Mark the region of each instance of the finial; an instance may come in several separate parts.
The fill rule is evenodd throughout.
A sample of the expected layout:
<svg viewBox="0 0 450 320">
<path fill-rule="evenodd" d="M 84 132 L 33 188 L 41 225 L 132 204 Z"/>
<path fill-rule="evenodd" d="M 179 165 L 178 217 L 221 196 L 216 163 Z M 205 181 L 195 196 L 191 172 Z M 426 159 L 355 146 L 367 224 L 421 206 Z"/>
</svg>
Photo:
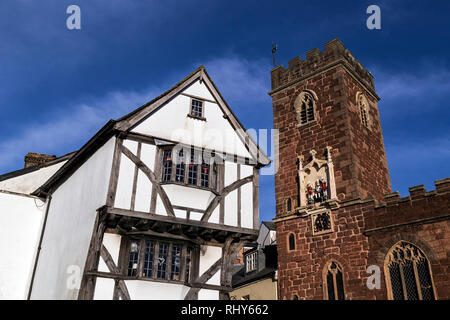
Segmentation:
<svg viewBox="0 0 450 320">
<path fill-rule="evenodd" d="M 317 153 L 314 149 L 310 151 L 310 153 L 313 159 L 315 159 L 315 156 Z"/>
</svg>

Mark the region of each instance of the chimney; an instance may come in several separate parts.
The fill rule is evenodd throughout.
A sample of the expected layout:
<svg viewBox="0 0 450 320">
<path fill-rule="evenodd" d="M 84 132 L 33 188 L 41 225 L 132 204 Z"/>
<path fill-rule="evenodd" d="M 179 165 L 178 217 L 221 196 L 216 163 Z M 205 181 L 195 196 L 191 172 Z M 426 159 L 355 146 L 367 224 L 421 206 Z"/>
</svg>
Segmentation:
<svg viewBox="0 0 450 320">
<path fill-rule="evenodd" d="M 24 160 L 25 162 L 25 168 L 39 165 L 56 159 L 56 155 L 51 155 L 36 153 L 28 152 L 30 153 L 27 153 Z"/>
</svg>

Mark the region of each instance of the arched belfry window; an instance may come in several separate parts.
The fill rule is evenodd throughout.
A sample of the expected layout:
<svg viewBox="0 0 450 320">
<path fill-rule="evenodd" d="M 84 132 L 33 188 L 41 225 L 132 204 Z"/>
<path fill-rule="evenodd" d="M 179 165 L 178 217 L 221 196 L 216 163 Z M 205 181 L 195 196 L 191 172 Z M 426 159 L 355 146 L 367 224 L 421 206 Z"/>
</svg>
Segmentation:
<svg viewBox="0 0 450 320">
<path fill-rule="evenodd" d="M 386 257 L 385 264 L 385 271 L 388 294 L 388 299 L 399 300 L 434 300 L 435 298 L 432 278 L 429 261 L 423 252 L 419 248 L 412 244 L 404 241 L 400 241 L 390 249 Z"/>
<path fill-rule="evenodd" d="M 296 113 L 298 124 L 303 125 L 308 123 L 314 121 L 316 117 L 315 114 L 315 101 L 318 99 L 314 92 L 307 90 L 309 91 L 304 91 L 299 94 L 295 101 L 294 106 Z"/>
<path fill-rule="evenodd" d="M 344 300 L 345 298 L 343 278 L 343 272 L 342 268 L 336 261 L 331 261 L 326 264 L 323 275 L 324 275 L 324 291 L 325 299 L 330 300 Z"/>
<path fill-rule="evenodd" d="M 368 128 L 370 127 L 369 110 L 369 106 L 368 102 L 366 98 L 362 93 L 358 93 L 357 97 L 357 101 L 359 109 L 360 114 L 361 122 L 364 126 Z"/>
<path fill-rule="evenodd" d="M 289 234 L 288 239 L 288 246 L 290 251 L 295 250 L 295 238 L 294 234 L 290 233 L 292 234 Z"/>
</svg>

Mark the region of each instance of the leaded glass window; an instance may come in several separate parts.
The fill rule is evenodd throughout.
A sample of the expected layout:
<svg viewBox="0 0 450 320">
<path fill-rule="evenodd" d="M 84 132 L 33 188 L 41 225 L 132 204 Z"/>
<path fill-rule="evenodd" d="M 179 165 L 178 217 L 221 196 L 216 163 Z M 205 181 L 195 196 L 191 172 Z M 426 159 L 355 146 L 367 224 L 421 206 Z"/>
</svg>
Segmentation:
<svg viewBox="0 0 450 320">
<path fill-rule="evenodd" d="M 385 263 L 388 290 L 390 298 L 394 300 L 435 300 L 432 280 L 430 271 L 429 262 L 424 253 L 419 248 L 412 244 L 404 241 L 401 241 L 391 248 L 386 257 L 386 265 Z"/>
<path fill-rule="evenodd" d="M 172 247 L 171 269 L 171 273 L 170 278 L 172 280 L 180 280 L 180 276 L 181 258 L 182 248 L 179 244 L 174 244 Z"/>
<path fill-rule="evenodd" d="M 162 182 L 171 182 L 211 189 L 217 189 L 218 167 L 211 156 L 208 152 L 192 148 L 191 150 L 187 149 L 177 150 L 179 149 L 163 149 L 162 164 Z"/>
<path fill-rule="evenodd" d="M 345 300 L 344 283 L 343 278 L 343 274 L 341 266 L 335 261 L 331 261 L 326 265 L 324 283 L 326 295 L 326 299 L 331 300 Z"/>
<path fill-rule="evenodd" d="M 128 241 L 128 248 L 126 252 L 128 260 L 126 267 L 127 276 L 131 277 L 162 280 L 180 282 L 189 282 L 189 274 L 191 271 L 192 252 L 199 249 L 186 243 L 179 242 L 152 240 L 147 239 L 135 240 L 128 240 Z"/>
<path fill-rule="evenodd" d="M 164 150 L 163 159 L 163 173 L 162 180 L 165 181 L 169 181 L 171 180 L 172 170 L 172 151 L 170 150 Z"/>
<path fill-rule="evenodd" d="M 204 187 L 209 187 L 209 183 L 210 167 L 209 163 L 206 162 L 204 158 L 202 161 L 201 170 L 201 186 Z"/>
<path fill-rule="evenodd" d="M 157 267 L 157 278 L 161 279 L 165 279 L 166 277 L 167 258 L 168 254 L 168 249 L 169 245 L 166 243 L 160 243 L 159 247 L 159 251 Z"/>
<path fill-rule="evenodd" d="M 199 100 L 192 99 L 191 112 L 191 116 L 198 117 L 203 117 L 203 102 Z"/>
<path fill-rule="evenodd" d="M 309 93 L 305 93 L 303 98 L 301 104 L 300 114 L 301 124 L 305 124 L 314 120 L 315 119 L 314 112 L 314 102 L 312 97 Z"/>
<path fill-rule="evenodd" d="M 132 241 L 130 246 L 129 255 L 129 260 L 127 272 L 128 276 L 133 276 L 133 277 L 137 275 L 138 266 L 139 248 L 139 242 L 136 241 Z"/>
<path fill-rule="evenodd" d="M 192 152 L 190 157 L 190 161 L 188 167 L 188 184 L 197 185 L 197 174 L 198 166 L 197 161 L 196 161 L 194 156 L 194 152 Z"/>
<path fill-rule="evenodd" d="M 185 158 L 184 151 L 182 150 L 180 150 L 178 154 L 178 157 L 176 167 L 176 172 L 175 181 L 180 182 L 184 182 L 185 176 Z"/>
<path fill-rule="evenodd" d="M 155 252 L 154 253 L 155 247 L 155 243 L 152 241 L 146 241 L 145 244 L 146 244 L 145 249 L 145 255 L 144 260 L 143 273 L 144 277 L 152 277 L 153 273 L 153 269 Z"/>
</svg>

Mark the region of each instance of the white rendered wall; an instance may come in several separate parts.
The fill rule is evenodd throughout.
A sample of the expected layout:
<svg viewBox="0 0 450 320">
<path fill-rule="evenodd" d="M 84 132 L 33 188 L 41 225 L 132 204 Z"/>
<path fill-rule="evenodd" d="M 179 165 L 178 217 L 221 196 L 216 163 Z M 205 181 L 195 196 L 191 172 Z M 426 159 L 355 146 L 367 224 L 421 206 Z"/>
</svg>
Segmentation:
<svg viewBox="0 0 450 320">
<path fill-rule="evenodd" d="M 135 127 L 132 131 L 143 134 L 163 138 L 213 150 L 234 154 L 244 157 L 251 157 L 249 153 L 231 125 L 228 120 L 223 117 L 224 114 L 218 104 L 206 101 L 204 105 L 204 115 L 207 121 L 204 121 L 187 117 L 190 111 L 191 97 L 179 94 L 156 111 L 149 117 Z M 184 93 L 215 101 L 204 83 L 196 82 L 184 90 Z"/>
<path fill-rule="evenodd" d="M 183 300 L 188 291 L 189 291 L 190 287 L 179 284 L 156 282 L 141 280 L 126 280 L 125 282 L 130 295 L 131 300 Z"/>
<path fill-rule="evenodd" d="M 67 285 L 69 277 L 68 267 L 74 268 L 78 267 L 82 276 L 96 216 L 96 210 L 106 203 L 106 198 L 111 170 L 115 139 L 113 137 L 98 150 L 54 192 L 51 202 L 38 265 L 32 292 L 31 299 L 77 299 L 79 288 L 72 288 Z"/>
<path fill-rule="evenodd" d="M 50 166 L 44 167 L 38 170 L 25 174 L 6 180 L 0 182 L 0 190 L 4 190 L 9 191 L 27 194 L 30 194 L 37 189 L 43 184 L 61 167 L 67 162 L 63 161 Z"/>
<path fill-rule="evenodd" d="M 40 200 L 32 197 L 16 195 L 0 192 L 0 282 L 0 300 L 11 299 L 15 299 L 19 300 L 27 298 L 28 290 L 38 244 L 43 217 L 45 213 L 46 205 Z"/>
</svg>

